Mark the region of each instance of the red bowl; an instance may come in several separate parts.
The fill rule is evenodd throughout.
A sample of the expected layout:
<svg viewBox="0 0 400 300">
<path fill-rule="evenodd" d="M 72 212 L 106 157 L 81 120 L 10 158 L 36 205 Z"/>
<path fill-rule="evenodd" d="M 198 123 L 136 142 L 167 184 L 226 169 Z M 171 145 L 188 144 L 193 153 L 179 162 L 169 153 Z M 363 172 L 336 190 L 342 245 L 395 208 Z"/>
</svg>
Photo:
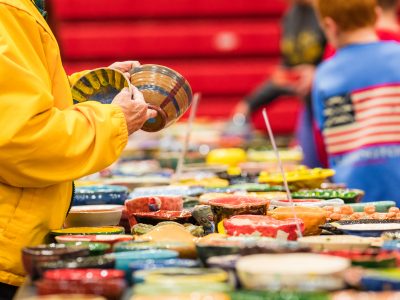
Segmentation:
<svg viewBox="0 0 400 300">
<path fill-rule="evenodd" d="M 250 235 L 256 233 L 258 233 L 265 237 L 270 237 L 275 238 L 279 231 L 287 232 L 289 240 L 297 240 L 297 222 L 298 222 L 302 231 L 304 231 L 304 222 L 300 219 L 288 219 L 283 221 L 279 220 L 273 218 L 268 216 L 254 215 L 240 215 L 238 216 L 234 216 L 228 219 L 225 219 L 223 223 L 225 230 L 228 235 L 236 236 L 241 235 Z"/>
<path fill-rule="evenodd" d="M 146 197 L 141 197 L 133 199 L 127 200 L 125 201 L 125 205 L 128 215 L 139 212 L 148 212 L 162 210 L 181 211 L 183 208 L 183 196 L 148 196 Z"/>
<path fill-rule="evenodd" d="M 161 210 L 153 212 L 142 212 L 134 213 L 129 216 L 129 222 L 131 227 L 138 223 L 143 223 L 152 225 L 156 225 L 161 222 L 166 221 L 172 221 L 180 223 L 191 223 L 190 220 L 192 217 L 192 213 L 189 211 L 178 211 Z"/>
<path fill-rule="evenodd" d="M 55 270 L 50 270 L 45 272 L 43 276 L 44 279 L 56 280 L 75 281 L 90 280 L 88 279 L 99 280 L 103 280 L 123 278 L 125 277 L 125 273 L 121 270 L 105 269 L 59 269 Z"/>
<path fill-rule="evenodd" d="M 126 287 L 126 283 L 124 279 L 118 278 L 113 278 L 105 280 L 89 279 L 73 281 L 43 279 L 36 282 L 37 291 L 38 295 L 63 294 L 87 294 L 98 295 L 103 296 L 109 300 L 119 300 L 122 296 Z"/>
</svg>

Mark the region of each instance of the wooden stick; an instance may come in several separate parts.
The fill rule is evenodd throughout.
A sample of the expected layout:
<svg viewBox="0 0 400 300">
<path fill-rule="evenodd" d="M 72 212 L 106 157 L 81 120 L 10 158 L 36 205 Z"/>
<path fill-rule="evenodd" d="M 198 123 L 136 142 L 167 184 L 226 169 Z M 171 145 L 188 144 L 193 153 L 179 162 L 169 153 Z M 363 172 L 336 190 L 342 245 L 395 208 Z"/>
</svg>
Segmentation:
<svg viewBox="0 0 400 300">
<path fill-rule="evenodd" d="M 189 117 L 187 123 L 186 132 L 182 150 L 179 157 L 175 174 L 174 179 L 176 181 L 177 181 L 181 178 L 184 163 L 184 159 L 185 159 L 189 144 L 191 134 L 192 130 L 192 126 L 196 116 L 198 104 L 200 100 L 201 96 L 200 93 L 196 93 L 193 97 L 192 104 Z"/>
<path fill-rule="evenodd" d="M 294 210 L 294 205 L 285 174 L 279 152 L 277 148 L 272 130 L 268 117 L 267 112 L 265 107 L 262 112 L 264 120 L 264 121 L 266 125 L 270 140 L 272 144 L 277 160 L 283 179 L 284 185 L 287 195 L 287 196 L 292 208 L 293 214 L 296 219 L 296 224 L 298 232 L 298 237 L 302 237 L 302 233 L 295 209 Z"/>
</svg>

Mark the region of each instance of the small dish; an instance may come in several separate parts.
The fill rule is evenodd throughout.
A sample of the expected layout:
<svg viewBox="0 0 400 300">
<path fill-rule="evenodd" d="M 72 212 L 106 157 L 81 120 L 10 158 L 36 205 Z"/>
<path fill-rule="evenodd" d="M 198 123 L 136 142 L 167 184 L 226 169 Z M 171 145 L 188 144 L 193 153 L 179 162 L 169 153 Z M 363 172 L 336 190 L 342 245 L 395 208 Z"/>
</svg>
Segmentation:
<svg viewBox="0 0 400 300">
<path fill-rule="evenodd" d="M 230 255 L 239 253 L 241 243 L 237 241 L 231 241 L 224 239 L 213 239 L 215 240 L 201 241 L 196 244 L 197 251 L 198 257 L 203 264 L 203 265 L 207 265 L 207 260 L 212 257 Z"/>
<path fill-rule="evenodd" d="M 104 235 L 111 234 L 113 235 L 118 234 L 122 234 L 124 233 L 124 229 L 123 227 L 115 226 L 102 226 L 98 227 L 75 227 L 67 228 L 63 229 L 53 230 L 50 232 L 50 236 L 56 237 L 54 236 L 71 235 Z"/>
<path fill-rule="evenodd" d="M 226 232 L 229 236 L 250 235 L 259 235 L 265 237 L 269 237 L 276 238 L 280 233 L 286 235 L 288 240 L 296 240 L 298 236 L 298 228 L 303 232 L 305 227 L 304 222 L 300 219 L 294 219 L 278 220 L 274 218 L 268 216 L 254 215 L 237 215 L 223 221 L 223 226 Z"/>
<path fill-rule="evenodd" d="M 237 262 L 236 267 L 240 281 L 246 289 L 280 290 L 285 289 L 294 289 L 298 291 L 309 291 L 336 290 L 344 287 L 344 281 L 340 274 L 350 267 L 350 260 L 343 258 L 317 254 L 305 253 L 295 253 L 293 254 L 259 254 L 242 257 Z"/>
<path fill-rule="evenodd" d="M 32 280 L 36 280 L 39 276 L 39 271 L 38 267 L 40 263 L 49 262 L 53 262 L 69 258 L 84 257 L 89 255 L 89 248 L 85 246 L 68 246 L 60 244 L 50 244 L 48 245 L 39 245 L 39 246 L 23 248 L 22 253 L 22 261 L 26 272 L 31 276 Z"/>
<path fill-rule="evenodd" d="M 212 268 L 164 268 L 157 270 L 153 270 L 143 271 L 147 274 L 144 278 L 145 282 L 156 284 L 161 283 L 168 283 L 166 282 L 174 283 L 177 285 L 188 283 L 207 284 L 211 284 L 219 282 L 226 282 L 228 279 L 228 274 L 224 271 L 220 269 Z"/>
<path fill-rule="evenodd" d="M 357 220 L 353 221 L 339 221 L 332 224 L 339 230 L 345 233 L 345 234 L 362 236 L 369 237 L 378 237 L 387 232 L 395 232 L 400 230 L 400 220 Z"/>
<path fill-rule="evenodd" d="M 107 254 L 107 255 L 116 260 L 116 264 L 115 268 L 127 272 L 129 269 L 129 263 L 136 261 L 141 261 L 149 259 L 157 260 L 161 260 L 177 258 L 179 254 L 175 251 L 162 249 L 151 249 L 153 250 L 148 250 L 130 251 Z"/>
<path fill-rule="evenodd" d="M 186 223 L 193 223 L 192 213 L 186 210 L 184 211 L 177 211 L 161 210 L 151 212 L 142 212 L 132 213 L 129 217 L 130 224 L 141 223 L 153 225 L 157 225 L 158 223 L 167 221 L 171 221 L 183 224 Z"/>
<path fill-rule="evenodd" d="M 61 243 L 68 247 L 71 246 L 81 246 L 88 247 L 90 252 L 90 255 L 93 256 L 102 255 L 104 254 L 111 249 L 111 246 L 110 245 L 106 243 L 96 242 L 64 242 L 66 243 Z"/>
<path fill-rule="evenodd" d="M 232 196 L 226 197 L 213 199 L 209 201 L 214 217 L 214 221 L 216 228 L 223 219 L 228 218 L 235 215 L 252 214 L 259 215 L 266 215 L 269 203 L 268 200 L 256 197 L 240 196 Z"/>
<path fill-rule="evenodd" d="M 106 234 L 101 234 L 99 235 L 64 235 L 56 236 L 55 238 L 58 243 L 79 242 L 99 242 L 106 243 L 112 245 L 115 243 L 124 241 L 128 241 L 133 239 L 133 235 L 116 234 L 104 235 Z"/>
<path fill-rule="evenodd" d="M 129 192 L 128 188 L 123 186 L 111 185 L 92 185 L 90 186 L 84 186 L 76 187 L 74 195 L 73 204 L 75 206 L 84 205 L 107 204 L 113 204 L 122 205 L 128 197 Z"/>
<path fill-rule="evenodd" d="M 38 270 L 39 274 L 43 276 L 47 271 L 61 269 L 71 269 L 69 270 L 78 269 L 113 269 L 115 265 L 115 259 L 101 255 L 99 256 L 79 257 L 71 259 L 66 259 L 58 261 L 38 263 Z"/>
<path fill-rule="evenodd" d="M 310 247 L 314 251 L 318 252 L 325 251 L 353 250 L 365 250 L 370 247 L 372 242 L 371 239 L 357 236 L 349 235 L 329 235 L 325 236 L 311 236 L 299 238 L 298 241 L 299 245 Z"/>
<path fill-rule="evenodd" d="M 74 227 L 89 227 L 117 225 L 119 224 L 124 206 L 122 205 L 109 205 L 92 205 L 72 206 L 65 221 L 65 228 Z"/>
</svg>

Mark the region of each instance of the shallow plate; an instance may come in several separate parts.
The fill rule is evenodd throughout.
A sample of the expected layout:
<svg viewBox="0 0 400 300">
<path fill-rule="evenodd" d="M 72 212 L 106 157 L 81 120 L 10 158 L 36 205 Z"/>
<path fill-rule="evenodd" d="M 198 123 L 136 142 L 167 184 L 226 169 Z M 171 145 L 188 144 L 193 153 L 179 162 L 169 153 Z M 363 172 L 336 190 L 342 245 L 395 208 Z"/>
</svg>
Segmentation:
<svg viewBox="0 0 400 300">
<path fill-rule="evenodd" d="M 342 231 L 346 234 L 351 234 L 363 236 L 369 236 L 373 237 L 380 236 L 382 233 L 387 232 L 392 232 L 399 231 L 400 229 L 400 223 L 391 222 L 393 223 L 391 223 L 388 222 L 384 223 L 374 223 L 354 224 L 338 225 L 337 228 L 338 229 Z"/>
<path fill-rule="evenodd" d="M 309 247 L 314 251 L 337 250 L 364 250 L 370 247 L 371 243 L 370 239 L 357 236 L 353 236 L 349 235 L 348 236 L 338 235 L 332 235 L 328 236 L 313 236 L 303 237 L 298 239 L 298 243 L 303 246 Z"/>
<path fill-rule="evenodd" d="M 108 68 L 99 68 L 88 72 L 84 75 L 72 86 L 71 90 L 74 103 L 78 103 L 88 101 L 96 101 L 105 104 L 110 104 L 116 95 L 125 87 L 129 87 L 129 82 L 120 71 Z"/>
</svg>

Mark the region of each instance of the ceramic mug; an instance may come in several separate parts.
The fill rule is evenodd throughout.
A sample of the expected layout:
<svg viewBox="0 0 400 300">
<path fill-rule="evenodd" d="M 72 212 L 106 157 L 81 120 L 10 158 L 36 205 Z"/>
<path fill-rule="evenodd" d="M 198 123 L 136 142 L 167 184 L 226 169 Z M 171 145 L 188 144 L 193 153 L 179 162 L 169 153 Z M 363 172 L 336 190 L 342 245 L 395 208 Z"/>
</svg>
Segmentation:
<svg viewBox="0 0 400 300">
<path fill-rule="evenodd" d="M 142 130 L 150 132 L 158 131 L 169 126 L 179 119 L 188 109 L 192 102 L 193 95 L 190 85 L 184 77 L 176 71 L 164 66 L 153 64 L 146 64 L 133 68 L 130 72 L 131 76 L 130 78 L 131 84 L 138 88 L 143 94 L 145 101 L 149 104 L 149 108 L 153 109 L 157 111 L 157 116 L 149 120 L 143 125 Z"/>
</svg>

